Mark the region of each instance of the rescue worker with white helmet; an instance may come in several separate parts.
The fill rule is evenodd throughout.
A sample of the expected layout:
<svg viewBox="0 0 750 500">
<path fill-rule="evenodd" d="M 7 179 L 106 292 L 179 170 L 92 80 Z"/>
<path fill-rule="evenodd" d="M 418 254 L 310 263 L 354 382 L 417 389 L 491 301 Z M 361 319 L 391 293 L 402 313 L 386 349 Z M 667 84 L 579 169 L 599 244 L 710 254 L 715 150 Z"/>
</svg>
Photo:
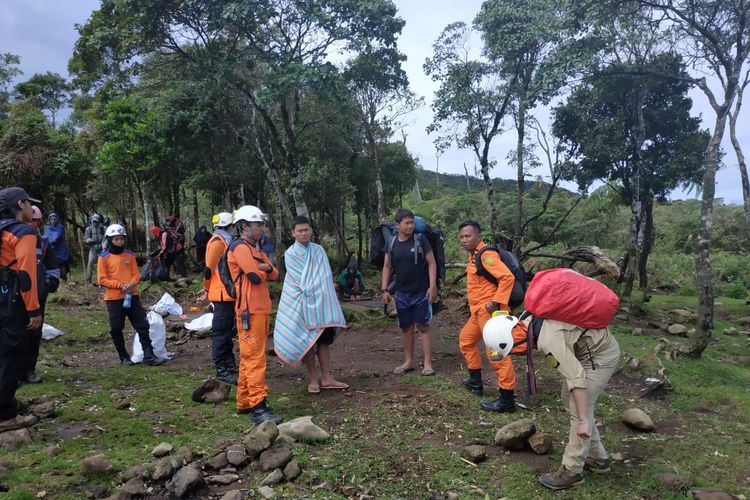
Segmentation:
<svg viewBox="0 0 750 500">
<path fill-rule="evenodd" d="M 216 371 L 216 378 L 233 385 L 237 385 L 239 371 L 233 352 L 234 348 L 233 337 L 236 331 L 235 320 L 235 300 L 229 296 L 221 281 L 218 271 L 219 262 L 233 240 L 232 230 L 233 226 L 232 214 L 228 212 L 221 212 L 213 217 L 212 222 L 215 229 L 206 247 L 206 266 L 203 273 L 203 283 L 207 299 L 212 302 L 213 309 L 212 330 L 212 356 Z"/>
<path fill-rule="evenodd" d="M 166 360 L 155 356 L 149 334 L 149 324 L 145 311 L 141 305 L 137 286 L 140 281 L 140 274 L 134 253 L 125 248 L 125 238 L 127 234 L 125 228 L 119 224 L 113 224 L 106 228 L 105 235 L 108 248 L 99 256 L 98 265 L 98 284 L 105 288 L 104 299 L 107 305 L 110 328 L 110 334 L 120 359 L 120 365 L 134 365 L 126 348 L 123 333 L 126 316 L 130 321 L 137 334 L 143 349 L 143 363 L 151 366 L 163 364 Z"/>
<path fill-rule="evenodd" d="M 237 389 L 237 413 L 242 414 L 250 414 L 255 425 L 268 420 L 278 423 L 282 422 L 283 418 L 275 414 L 266 403 L 268 388 L 266 381 L 266 344 L 269 331 L 269 320 L 272 309 L 271 301 L 266 282 L 278 279 L 279 272 L 270 262 L 266 254 L 258 247 L 265 230 L 266 217 L 258 207 L 247 205 L 240 208 L 234 213 L 233 221 L 239 237 L 230 244 L 227 256 L 228 267 L 237 292 L 235 306 L 240 354 L 240 366 Z"/>
</svg>

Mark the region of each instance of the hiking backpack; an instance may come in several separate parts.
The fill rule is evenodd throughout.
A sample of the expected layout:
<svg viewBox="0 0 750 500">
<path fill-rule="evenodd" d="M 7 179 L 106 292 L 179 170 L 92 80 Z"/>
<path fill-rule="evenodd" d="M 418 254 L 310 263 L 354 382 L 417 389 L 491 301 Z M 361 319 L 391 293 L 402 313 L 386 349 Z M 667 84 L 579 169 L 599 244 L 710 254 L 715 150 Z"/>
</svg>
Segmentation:
<svg viewBox="0 0 750 500">
<path fill-rule="evenodd" d="M 227 247 L 223 253 L 217 265 L 217 270 L 220 280 L 224 287 L 227 294 L 231 299 L 236 300 L 238 293 L 236 285 L 239 280 L 241 272 L 236 278 L 232 276 L 228 263 L 228 254 L 233 245 L 238 244 L 248 244 L 241 239 L 234 239 Z"/>
<path fill-rule="evenodd" d="M 21 300 L 20 291 L 20 285 L 17 272 L 10 267 L 16 263 L 15 259 L 6 266 L 0 266 L 0 319 L 4 320 L 13 316 L 17 309 L 18 301 Z M 0 233 L 8 229 L 17 224 L 24 224 L 16 219 L 5 219 L 0 222 Z M 3 240 L 0 237 L 0 246 Z"/>
<path fill-rule="evenodd" d="M 514 284 L 509 298 L 509 302 L 508 306 L 513 309 L 524 303 L 525 296 L 527 288 L 526 277 L 526 273 L 524 267 L 513 253 L 494 245 L 486 245 L 476 252 L 474 263 L 477 270 L 477 274 L 489 281 L 496 286 L 498 283 L 497 279 L 483 266 L 481 258 L 486 251 L 493 251 L 497 253 L 505 266 L 510 270 L 514 277 Z"/>
</svg>

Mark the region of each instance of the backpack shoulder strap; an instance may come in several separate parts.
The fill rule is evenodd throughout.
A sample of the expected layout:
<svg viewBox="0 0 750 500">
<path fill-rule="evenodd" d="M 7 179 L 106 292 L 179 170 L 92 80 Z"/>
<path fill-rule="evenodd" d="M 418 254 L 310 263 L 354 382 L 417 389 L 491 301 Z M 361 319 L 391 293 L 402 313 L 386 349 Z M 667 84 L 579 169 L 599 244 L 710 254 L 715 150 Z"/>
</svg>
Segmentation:
<svg viewBox="0 0 750 500">
<path fill-rule="evenodd" d="M 397 236 L 398 235 L 391 235 L 388 240 L 387 244 L 386 245 L 386 252 L 391 260 L 392 263 L 392 255 L 393 249 Z"/>
<path fill-rule="evenodd" d="M 484 278 L 496 286 L 498 283 L 497 279 L 488 271 L 486 269 L 482 263 L 482 256 L 486 251 L 491 250 L 497 252 L 500 257 L 500 251 L 496 246 L 492 245 L 486 245 L 476 252 L 475 257 L 474 263 L 477 270 L 477 274 Z"/>
</svg>

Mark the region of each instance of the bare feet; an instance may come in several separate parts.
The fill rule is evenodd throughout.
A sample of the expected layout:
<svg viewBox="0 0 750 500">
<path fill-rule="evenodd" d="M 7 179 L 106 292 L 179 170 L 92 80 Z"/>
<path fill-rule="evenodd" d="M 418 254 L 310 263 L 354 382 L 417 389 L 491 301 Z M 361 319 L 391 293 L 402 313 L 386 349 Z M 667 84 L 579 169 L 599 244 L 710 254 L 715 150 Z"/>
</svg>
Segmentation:
<svg viewBox="0 0 750 500">
<path fill-rule="evenodd" d="M 405 363 L 395 368 L 393 371 L 394 374 L 402 374 L 408 372 L 410 372 L 414 370 L 413 365 L 409 363 Z"/>
<path fill-rule="evenodd" d="M 341 390 L 349 388 L 349 385 L 343 382 L 336 380 L 332 378 L 325 378 L 321 379 L 320 389 L 337 389 Z"/>
</svg>

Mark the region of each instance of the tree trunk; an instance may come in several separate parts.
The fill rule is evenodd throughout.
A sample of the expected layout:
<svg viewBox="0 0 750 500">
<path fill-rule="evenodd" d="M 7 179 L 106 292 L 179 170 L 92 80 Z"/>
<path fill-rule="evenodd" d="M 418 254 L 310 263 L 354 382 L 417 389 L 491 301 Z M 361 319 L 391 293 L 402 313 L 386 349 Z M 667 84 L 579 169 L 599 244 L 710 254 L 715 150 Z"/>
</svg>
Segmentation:
<svg viewBox="0 0 750 500">
<path fill-rule="evenodd" d="M 720 145 L 725 129 L 729 102 L 718 109 L 712 136 L 709 141 L 706 154 L 706 167 L 702 184 L 703 188 L 700 220 L 694 247 L 696 267 L 696 282 L 699 301 L 698 306 L 698 322 L 696 330 L 686 351 L 689 356 L 698 358 L 706 348 L 712 336 L 713 328 L 714 304 L 714 277 L 710 257 L 710 250 L 714 217 L 715 177 L 719 162 Z"/>
<path fill-rule="evenodd" d="M 144 180 L 141 184 L 140 194 L 141 196 L 141 200 L 144 216 L 144 226 L 145 248 L 146 255 L 150 255 L 151 249 L 151 237 L 150 229 L 151 225 L 149 219 L 149 213 L 150 209 L 149 204 L 149 198 L 148 181 Z"/>
<path fill-rule="evenodd" d="M 635 278 L 637 264 L 640 260 L 638 252 L 641 229 L 642 205 L 641 201 L 634 195 L 631 203 L 630 236 L 627 253 L 628 253 L 628 262 L 632 263 L 627 268 L 625 278 L 625 286 L 623 292 L 623 297 L 626 301 L 630 301 Z M 638 170 L 636 170 L 636 176 L 638 176 Z"/>
<path fill-rule="evenodd" d="M 358 265 L 361 265 L 363 260 L 363 233 L 361 212 L 358 209 L 356 213 L 357 219 L 357 228 L 358 246 L 357 255 L 358 261 Z"/>
<path fill-rule="evenodd" d="M 524 162 L 525 117 L 526 107 L 525 93 L 523 91 L 519 98 L 519 104 L 517 122 L 517 142 L 516 157 L 517 179 L 517 192 L 516 209 L 513 240 L 513 248 L 520 248 L 523 237 L 523 202 L 525 187 Z"/>
<path fill-rule="evenodd" d="M 194 221 L 194 234 L 197 234 L 200 225 L 199 202 L 198 188 L 193 188 L 192 193 L 192 213 Z"/>
<path fill-rule="evenodd" d="M 492 179 L 489 173 L 489 164 L 487 156 L 483 155 L 482 159 L 480 160 L 481 170 L 485 184 L 490 212 L 490 224 L 495 240 L 501 236 L 501 230 L 499 224 L 496 206 L 494 196 L 494 188 Z"/>
<path fill-rule="evenodd" d="M 375 171 L 375 180 L 377 203 L 378 222 L 382 224 L 386 221 L 387 211 L 381 172 L 379 161 L 379 152 L 373 136 L 368 125 L 368 130 L 367 134 L 371 158 L 373 162 L 373 167 Z"/>
<path fill-rule="evenodd" d="M 741 178 L 741 184 L 743 197 L 744 213 L 747 231 L 746 237 L 750 238 L 750 183 L 748 176 L 745 158 L 736 134 L 736 122 L 741 108 L 743 91 L 738 91 L 734 114 L 733 112 L 728 115 L 730 136 L 731 142 L 736 154 L 738 162 L 738 166 Z"/>
<path fill-rule="evenodd" d="M 642 214 L 643 217 L 641 225 L 643 236 L 642 243 L 642 247 L 640 251 L 640 259 L 638 264 L 639 268 L 639 289 L 645 292 L 648 288 L 647 262 L 653 247 L 654 238 L 653 209 L 653 198 L 650 197 L 644 202 Z"/>
<path fill-rule="evenodd" d="M 175 217 L 180 218 L 180 194 L 179 192 L 180 186 L 178 182 L 174 182 L 172 188 L 172 213 Z"/>
<path fill-rule="evenodd" d="M 418 172 L 417 177 L 415 183 L 415 189 L 416 199 L 417 203 L 421 204 L 423 201 L 419 184 L 419 174 Z"/>
</svg>

